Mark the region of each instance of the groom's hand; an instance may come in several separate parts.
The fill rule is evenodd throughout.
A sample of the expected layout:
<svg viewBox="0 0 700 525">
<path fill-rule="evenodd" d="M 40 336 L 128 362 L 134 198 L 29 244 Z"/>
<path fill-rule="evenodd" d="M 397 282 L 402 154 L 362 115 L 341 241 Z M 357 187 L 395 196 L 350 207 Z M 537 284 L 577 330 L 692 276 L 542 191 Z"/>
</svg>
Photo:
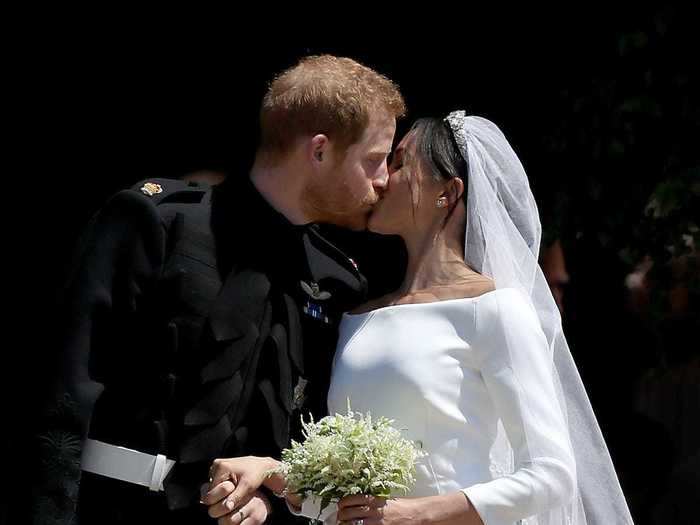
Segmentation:
<svg viewBox="0 0 700 525">
<path fill-rule="evenodd" d="M 271 506 L 266 496 L 259 491 L 255 491 L 244 499 L 239 501 L 240 505 L 236 506 L 234 501 L 229 497 L 235 488 L 232 482 L 226 481 L 218 485 L 203 496 L 203 501 L 216 502 L 209 505 L 208 512 L 209 516 L 217 520 L 218 525 L 237 525 L 245 520 L 245 525 L 262 525 L 271 513 Z M 203 485 L 203 492 L 208 489 L 208 485 Z"/>
<path fill-rule="evenodd" d="M 255 491 L 267 480 L 270 471 L 278 467 L 279 463 L 271 458 L 264 458 L 252 456 L 226 459 L 217 459 L 213 462 L 210 472 L 210 481 L 207 493 L 202 496 L 202 503 L 211 507 L 225 500 L 232 506 L 230 510 L 238 509 L 250 499 Z"/>
</svg>

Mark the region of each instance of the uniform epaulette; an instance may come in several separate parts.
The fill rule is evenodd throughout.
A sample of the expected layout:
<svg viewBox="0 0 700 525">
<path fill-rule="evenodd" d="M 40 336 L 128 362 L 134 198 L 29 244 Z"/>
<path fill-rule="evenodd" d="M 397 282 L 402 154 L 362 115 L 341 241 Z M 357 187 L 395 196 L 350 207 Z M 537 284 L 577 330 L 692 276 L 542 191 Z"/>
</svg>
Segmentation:
<svg viewBox="0 0 700 525">
<path fill-rule="evenodd" d="M 205 193 L 209 190 L 209 186 L 205 183 L 184 181 L 177 179 L 155 178 L 141 181 L 131 187 L 132 190 L 137 191 L 146 196 L 153 201 L 155 205 L 166 203 L 187 203 L 200 202 Z"/>
</svg>

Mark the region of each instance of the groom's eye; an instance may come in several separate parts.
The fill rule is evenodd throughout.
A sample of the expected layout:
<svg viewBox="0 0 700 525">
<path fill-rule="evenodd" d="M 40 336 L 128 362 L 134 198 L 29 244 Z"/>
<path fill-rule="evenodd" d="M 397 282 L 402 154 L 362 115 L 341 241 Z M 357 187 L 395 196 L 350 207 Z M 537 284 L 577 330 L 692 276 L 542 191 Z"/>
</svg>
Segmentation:
<svg viewBox="0 0 700 525">
<path fill-rule="evenodd" d="M 372 164 L 377 165 L 379 165 L 385 162 L 386 162 L 386 156 L 382 154 L 380 155 L 376 155 L 370 156 L 369 160 Z"/>
</svg>

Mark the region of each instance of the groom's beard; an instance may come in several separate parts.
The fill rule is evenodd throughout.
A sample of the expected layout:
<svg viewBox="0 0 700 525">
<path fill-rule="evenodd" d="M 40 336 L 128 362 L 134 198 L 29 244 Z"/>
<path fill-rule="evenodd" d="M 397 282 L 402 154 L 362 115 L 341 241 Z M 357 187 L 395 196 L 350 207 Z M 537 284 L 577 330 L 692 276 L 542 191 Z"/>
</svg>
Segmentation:
<svg viewBox="0 0 700 525">
<path fill-rule="evenodd" d="M 345 186 L 338 184 L 319 184 L 309 183 L 304 191 L 302 198 L 302 207 L 306 216 L 312 218 L 312 222 L 328 223 L 354 230 L 362 230 L 366 229 L 368 219 L 373 207 L 378 200 L 377 195 L 372 193 L 359 197 L 351 193 Z"/>
</svg>

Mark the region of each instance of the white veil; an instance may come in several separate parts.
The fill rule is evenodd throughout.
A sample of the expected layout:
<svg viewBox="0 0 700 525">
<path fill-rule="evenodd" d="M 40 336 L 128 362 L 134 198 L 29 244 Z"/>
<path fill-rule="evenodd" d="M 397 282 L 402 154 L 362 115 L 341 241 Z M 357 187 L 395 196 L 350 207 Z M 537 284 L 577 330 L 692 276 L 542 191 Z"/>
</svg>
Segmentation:
<svg viewBox="0 0 700 525">
<path fill-rule="evenodd" d="M 497 288 L 516 288 L 524 294 L 536 312 L 547 342 L 547 362 L 551 362 L 558 407 L 568 429 L 568 438 L 576 461 L 576 487 L 571 502 L 524 520 L 528 525 L 605 525 L 632 524 L 632 520 L 607 448 L 562 330 L 560 314 L 538 262 L 541 228 L 538 212 L 523 166 L 499 128 L 488 120 L 459 111 L 451 113 L 446 119 L 468 167 L 467 204 L 467 223 L 465 245 L 465 261 L 475 270 L 493 279 Z M 499 422 L 498 436 L 491 452 L 491 469 L 495 476 L 511 474 L 515 467 L 512 449 L 502 426 Z M 525 429 L 528 452 L 532 457 L 546 454 L 548 445 L 538 432 Z M 503 326 L 510 354 L 518 352 L 518 341 L 508 335 L 507 321 Z"/>
</svg>

